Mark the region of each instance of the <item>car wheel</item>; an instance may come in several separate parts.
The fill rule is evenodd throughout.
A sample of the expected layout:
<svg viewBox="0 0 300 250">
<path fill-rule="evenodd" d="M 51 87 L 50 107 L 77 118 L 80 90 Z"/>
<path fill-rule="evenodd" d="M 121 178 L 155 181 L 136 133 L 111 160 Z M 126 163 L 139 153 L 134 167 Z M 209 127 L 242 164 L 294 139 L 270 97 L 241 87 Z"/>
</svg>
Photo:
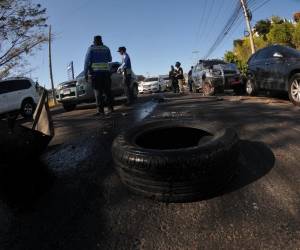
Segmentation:
<svg viewBox="0 0 300 250">
<path fill-rule="evenodd" d="M 64 110 L 68 112 L 72 111 L 76 108 L 76 104 L 63 104 L 63 106 Z"/>
<path fill-rule="evenodd" d="M 290 101 L 295 105 L 300 106 L 300 73 L 293 75 L 289 82 L 289 87 L 288 92 Z"/>
<path fill-rule="evenodd" d="M 257 91 L 256 85 L 254 80 L 252 79 L 248 79 L 246 85 L 246 91 L 247 95 L 252 96 L 256 95 Z"/>
<path fill-rule="evenodd" d="M 211 81 L 206 81 L 203 86 L 203 92 L 204 96 L 213 96 L 215 93 L 215 88 L 212 83 Z"/>
<path fill-rule="evenodd" d="M 21 115 L 25 118 L 31 118 L 33 116 L 35 109 L 36 105 L 34 103 L 31 99 L 26 99 L 28 100 L 24 100 L 21 107 Z"/>
<path fill-rule="evenodd" d="M 201 129 L 198 124 L 174 121 L 156 121 L 146 123 L 130 129 L 118 136 L 113 142 L 112 151 L 115 167 L 123 183 L 131 190 L 136 193 L 165 202 L 181 202 L 192 201 L 213 193 L 223 187 L 231 179 L 235 172 L 239 151 L 239 138 L 234 130 L 228 129 L 217 132 L 212 128 Z"/>
</svg>

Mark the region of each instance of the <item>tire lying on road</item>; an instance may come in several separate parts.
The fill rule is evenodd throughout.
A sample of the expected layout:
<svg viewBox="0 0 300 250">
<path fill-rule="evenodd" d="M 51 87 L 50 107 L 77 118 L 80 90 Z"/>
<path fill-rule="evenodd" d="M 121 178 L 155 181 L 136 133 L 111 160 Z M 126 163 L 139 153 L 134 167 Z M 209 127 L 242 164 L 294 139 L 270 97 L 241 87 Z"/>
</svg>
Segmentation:
<svg viewBox="0 0 300 250">
<path fill-rule="evenodd" d="M 225 129 L 214 134 L 213 129 L 201 130 L 198 124 L 170 121 L 157 121 L 145 123 L 120 134 L 113 142 L 112 151 L 115 166 L 120 176 L 122 181 L 128 188 L 136 193 L 165 202 L 186 202 L 204 198 L 223 187 L 234 175 L 237 163 L 239 138 L 233 129 Z"/>
</svg>

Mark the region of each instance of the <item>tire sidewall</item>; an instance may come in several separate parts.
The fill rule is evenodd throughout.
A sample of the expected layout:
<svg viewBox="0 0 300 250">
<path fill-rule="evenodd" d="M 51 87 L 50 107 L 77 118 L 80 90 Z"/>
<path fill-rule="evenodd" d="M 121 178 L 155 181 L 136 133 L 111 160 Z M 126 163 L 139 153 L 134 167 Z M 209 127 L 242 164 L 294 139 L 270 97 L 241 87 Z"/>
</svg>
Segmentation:
<svg viewBox="0 0 300 250">
<path fill-rule="evenodd" d="M 192 164 L 197 168 L 197 160 L 201 159 L 206 162 L 207 158 L 207 155 L 211 155 L 213 151 L 215 154 L 224 156 L 223 151 L 231 151 L 231 150 L 237 142 L 238 138 L 235 132 L 224 130 L 215 133 L 214 128 L 212 127 L 200 127 L 199 124 L 193 123 L 162 121 L 155 122 L 151 122 L 142 124 L 125 132 L 122 133 L 114 140 L 112 148 L 114 160 L 120 163 L 124 160 L 122 158 L 125 154 L 127 158 L 127 163 L 130 168 L 134 168 L 135 161 L 136 161 L 135 157 L 139 157 L 142 163 L 139 166 L 143 165 L 144 167 L 149 166 L 154 168 L 154 172 L 158 170 L 156 164 L 150 166 L 150 161 L 168 165 L 169 167 L 182 169 L 186 167 L 190 168 Z M 136 138 L 147 131 L 149 131 L 164 127 L 165 128 L 180 127 L 196 128 L 204 130 L 214 135 L 211 141 L 207 143 L 193 147 L 170 150 L 155 150 L 143 148 L 135 144 Z M 186 166 L 186 162 L 190 162 L 190 166 Z M 196 159 L 194 164 L 192 159 Z"/>
</svg>

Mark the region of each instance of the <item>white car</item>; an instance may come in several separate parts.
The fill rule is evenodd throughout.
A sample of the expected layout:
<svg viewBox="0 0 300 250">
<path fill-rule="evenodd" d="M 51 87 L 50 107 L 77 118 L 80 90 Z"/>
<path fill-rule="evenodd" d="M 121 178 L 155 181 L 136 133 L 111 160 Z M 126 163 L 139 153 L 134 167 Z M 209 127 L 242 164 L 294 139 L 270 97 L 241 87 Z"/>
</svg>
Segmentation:
<svg viewBox="0 0 300 250">
<path fill-rule="evenodd" d="M 9 78 L 5 80 L 0 81 L 0 115 L 12 112 L 19 111 L 23 117 L 31 117 L 35 110 L 36 105 L 39 100 L 39 95 L 37 89 L 37 85 L 31 79 L 27 78 L 21 78 Z"/>
<path fill-rule="evenodd" d="M 170 80 L 169 75 L 160 75 L 159 78 L 159 83 L 161 87 L 161 91 L 163 91 L 163 92 L 167 90 L 168 89 L 168 85 Z"/>
<path fill-rule="evenodd" d="M 142 82 L 140 87 L 139 88 L 140 93 L 154 93 L 164 91 L 166 90 L 166 85 L 164 81 L 162 81 L 160 82 L 158 77 L 151 77 L 147 78 Z"/>
</svg>

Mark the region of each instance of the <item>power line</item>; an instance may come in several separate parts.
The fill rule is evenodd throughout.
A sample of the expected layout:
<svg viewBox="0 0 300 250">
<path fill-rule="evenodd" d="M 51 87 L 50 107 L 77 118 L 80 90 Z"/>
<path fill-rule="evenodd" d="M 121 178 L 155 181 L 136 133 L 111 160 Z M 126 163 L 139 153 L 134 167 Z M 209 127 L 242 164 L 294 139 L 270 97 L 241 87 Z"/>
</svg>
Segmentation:
<svg viewBox="0 0 300 250">
<path fill-rule="evenodd" d="M 232 14 L 229 18 L 224 27 L 221 31 L 217 38 L 211 47 L 208 51 L 208 52 L 205 56 L 205 58 L 208 58 L 220 44 L 223 40 L 224 38 L 229 32 L 238 19 L 240 14 L 241 14 L 242 8 L 239 2 L 237 2 L 237 3 Z"/>
<path fill-rule="evenodd" d="M 209 1 L 205 0 L 204 1 L 204 8 L 202 9 L 203 11 L 200 16 L 200 21 L 197 31 L 196 30 L 195 44 L 197 44 L 200 33 L 201 30 L 203 25 L 204 15 L 206 13 L 207 3 Z"/>
</svg>

